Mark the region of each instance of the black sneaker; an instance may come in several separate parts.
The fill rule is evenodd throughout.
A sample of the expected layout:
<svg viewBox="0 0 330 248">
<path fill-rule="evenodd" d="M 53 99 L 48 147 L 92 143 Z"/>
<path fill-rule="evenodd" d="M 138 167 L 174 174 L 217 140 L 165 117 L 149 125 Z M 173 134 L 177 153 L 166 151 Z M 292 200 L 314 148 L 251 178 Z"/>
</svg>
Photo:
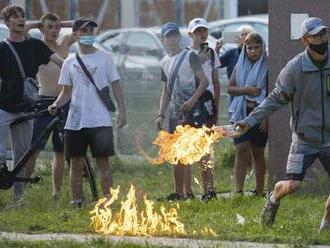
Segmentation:
<svg viewBox="0 0 330 248">
<path fill-rule="evenodd" d="M 185 198 L 180 194 L 175 192 L 173 193 L 172 193 L 165 197 L 158 198 L 157 201 L 174 201 L 185 200 Z"/>
<path fill-rule="evenodd" d="M 272 191 L 266 198 L 266 200 L 265 204 L 261 213 L 261 225 L 265 227 L 269 227 L 274 223 L 277 211 L 280 204 L 280 202 L 274 203 L 270 201 L 270 198 L 273 193 Z"/>
<path fill-rule="evenodd" d="M 263 192 L 259 194 L 258 194 L 256 189 L 250 191 L 252 197 L 264 197 L 267 195 Z"/>
<path fill-rule="evenodd" d="M 193 193 L 187 193 L 187 197 L 186 198 L 187 200 L 191 200 L 195 199 L 195 197 Z"/>
<path fill-rule="evenodd" d="M 208 192 L 202 195 L 201 200 L 205 202 L 210 201 L 208 200 L 216 199 L 217 197 L 216 192 L 212 191 L 208 191 Z"/>
</svg>

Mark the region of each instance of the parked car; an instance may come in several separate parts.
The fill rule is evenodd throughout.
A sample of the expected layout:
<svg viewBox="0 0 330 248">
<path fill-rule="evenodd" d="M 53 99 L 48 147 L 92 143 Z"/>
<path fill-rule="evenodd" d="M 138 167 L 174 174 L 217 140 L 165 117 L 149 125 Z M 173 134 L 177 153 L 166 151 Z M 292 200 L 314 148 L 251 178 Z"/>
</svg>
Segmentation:
<svg viewBox="0 0 330 248">
<path fill-rule="evenodd" d="M 120 75 L 126 102 L 128 123 L 123 130 L 117 130 L 118 133 L 116 141 L 119 153 L 132 154 L 137 153 L 134 143 L 132 139 L 136 134 L 140 126 L 147 131 L 143 137 L 145 142 L 150 144 L 152 140 L 156 137 L 155 118 L 159 109 L 159 102 L 162 84 L 161 81 L 161 71 L 160 62 L 165 54 L 165 49 L 161 41 L 161 31 L 159 27 L 153 27 L 151 28 L 130 28 L 110 30 L 103 33 L 98 36 L 95 46 L 111 53 Z M 186 28 L 181 28 L 181 47 L 184 48 L 189 45 L 191 41 Z M 210 47 L 214 47 L 216 40 L 211 36 L 208 42 Z"/>
<path fill-rule="evenodd" d="M 159 89 L 160 73 L 160 62 L 165 53 L 165 49 L 161 41 L 160 28 L 128 28 L 124 29 L 118 29 L 106 31 L 97 37 L 96 47 L 103 49 L 112 53 L 114 61 L 122 78 L 124 83 L 128 87 L 132 88 L 131 80 L 135 80 L 135 84 L 140 90 L 142 88 L 150 90 L 155 88 Z M 181 48 L 187 47 L 190 43 L 190 37 L 189 37 L 186 29 L 182 29 Z M 212 36 L 209 42 L 212 47 L 215 45 L 215 40 Z"/>
<path fill-rule="evenodd" d="M 6 39 L 9 35 L 9 31 L 6 25 L 2 23 L 0 23 L 0 41 L 2 41 Z"/>
<path fill-rule="evenodd" d="M 239 27 L 246 24 L 251 26 L 262 36 L 266 43 L 267 48 L 268 46 L 268 39 L 269 35 L 268 28 L 268 15 L 265 14 L 263 15 L 244 16 L 233 19 L 227 19 L 209 22 L 210 31 L 210 35 L 217 39 L 221 38 L 222 32 L 223 31 L 235 31 L 239 29 Z"/>
</svg>

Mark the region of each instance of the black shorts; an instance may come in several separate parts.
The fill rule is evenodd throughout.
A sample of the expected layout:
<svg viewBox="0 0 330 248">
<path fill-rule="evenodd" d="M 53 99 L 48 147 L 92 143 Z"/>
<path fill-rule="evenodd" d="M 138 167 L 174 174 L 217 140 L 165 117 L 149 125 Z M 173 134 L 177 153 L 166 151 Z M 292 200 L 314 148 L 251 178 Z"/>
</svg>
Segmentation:
<svg viewBox="0 0 330 248">
<path fill-rule="evenodd" d="M 260 124 L 258 123 L 248 130 L 249 131 L 242 135 L 237 138 L 234 138 L 234 143 L 237 144 L 247 141 L 250 141 L 251 145 L 255 147 L 262 148 L 263 148 L 266 146 L 268 139 L 268 132 L 261 132 L 260 129 Z M 252 112 L 254 108 L 247 108 L 247 115 Z"/>
<path fill-rule="evenodd" d="M 89 146 L 93 157 L 107 157 L 115 155 L 114 149 L 113 138 L 113 131 L 112 127 L 97 127 L 95 128 L 83 128 L 79 130 L 65 130 L 65 152 L 68 157 L 85 156 L 87 151 L 88 146 Z"/>
</svg>

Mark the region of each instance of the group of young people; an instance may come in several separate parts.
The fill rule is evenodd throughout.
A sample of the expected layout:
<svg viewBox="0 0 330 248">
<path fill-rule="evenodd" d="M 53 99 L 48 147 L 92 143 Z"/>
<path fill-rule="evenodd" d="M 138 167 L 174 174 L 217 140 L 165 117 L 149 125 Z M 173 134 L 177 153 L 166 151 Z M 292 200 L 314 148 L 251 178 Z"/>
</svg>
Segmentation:
<svg viewBox="0 0 330 248">
<path fill-rule="evenodd" d="M 189 22 L 188 31 L 191 38 L 191 45 L 184 49 L 180 49 L 180 31 L 177 25 L 171 22 L 162 25 L 162 39 L 165 46 L 168 50 L 168 55 L 161 61 L 163 86 L 159 114 L 156 121 L 159 128 L 165 128 L 170 132 L 174 132 L 176 125 L 185 124 L 200 127 L 204 125 L 211 126 L 217 123 L 220 89 L 218 70 L 221 66 L 230 70 L 230 82 L 227 90 L 230 95 L 229 108 L 229 118 L 232 123 L 241 120 L 259 104 L 266 97 L 267 83 L 267 57 L 265 44 L 260 35 L 254 32 L 252 27 L 244 26 L 240 29 L 241 35 L 238 40 L 238 48 L 230 50 L 219 57 L 218 52 L 222 45 L 221 39 L 215 49 L 203 46 L 208 38 L 208 25 L 206 20 L 202 18 L 196 18 Z M 246 159 L 253 155 L 255 166 L 257 182 L 255 194 L 261 195 L 264 189 L 265 167 L 264 149 L 267 142 L 267 128 L 266 123 L 257 125 L 249 132 L 238 138 L 234 139 L 236 146 L 236 156 L 235 169 L 237 192 L 243 193 L 243 189 L 247 165 Z M 167 196 L 168 200 L 176 200 L 194 198 L 191 186 L 191 166 L 173 165 L 173 171 L 175 186 L 175 192 Z M 208 165 L 212 156 L 208 155 L 200 161 L 200 169 L 204 192 L 201 200 L 206 201 L 217 197 L 213 184 L 212 168 Z M 214 101 L 214 108 L 211 115 L 200 107 L 205 92 L 210 92 Z M 190 115 L 197 115 L 196 110 L 201 113 L 196 124 L 196 118 L 190 118 Z M 164 120 L 167 107 L 168 111 L 167 124 Z M 240 53 L 243 48 L 246 52 Z"/>
<path fill-rule="evenodd" d="M 9 30 L 9 37 L 4 41 L 0 43 L 0 74 L 1 80 L 0 103 L 0 166 L 6 166 L 7 137 L 10 135 L 12 147 L 14 165 L 40 135 L 57 113 L 59 108 L 68 108 L 68 114 L 65 126 L 64 143 L 59 134 L 60 130 L 54 130 L 52 139 L 54 152 L 53 167 L 53 196 L 55 200 L 59 198 L 61 181 L 63 176 L 64 156 L 64 146 L 66 155 L 70 162 L 70 184 L 72 204 L 80 207 L 83 201 L 82 185 L 83 159 L 89 146 L 95 158 L 104 196 L 109 197 L 112 178 L 108 158 L 114 154 L 112 122 L 112 113 L 98 93 L 110 86 L 117 105 L 118 112 L 117 119 L 117 127 L 122 128 L 126 122 L 123 93 L 119 83 L 120 78 L 115 65 L 109 53 L 95 49 L 94 46 L 97 23 L 85 17 L 78 18 L 73 21 L 61 22 L 59 17 L 53 13 L 49 13 L 42 16 L 39 22 L 26 23 L 25 12 L 21 6 L 11 5 L 4 8 L 1 13 Z M 21 63 L 26 76 L 38 80 L 39 86 L 39 99 L 45 98 L 46 100 L 40 108 L 48 109 L 50 113 L 34 120 L 22 122 L 16 125 L 11 125 L 15 120 L 28 114 L 31 109 L 25 106 L 30 103 L 27 101 L 25 88 L 27 83 L 20 72 L 19 63 Z M 45 145 L 45 141 L 33 155 L 20 173 L 20 176 L 30 176 L 33 172 L 37 156 Z M 18 203 L 23 197 L 25 184 L 17 181 L 14 185 L 14 193 L 15 199 Z M 29 37 L 27 31 L 32 28 L 39 28 L 43 35 L 43 41 Z M 78 42 L 79 52 L 74 56 L 68 56 L 69 48 L 74 42 Z M 59 34 L 60 30 L 64 26 L 72 28 L 72 33 L 60 38 Z M 16 57 L 10 46 L 17 53 Z M 47 101 L 51 96 L 55 99 Z"/>
<path fill-rule="evenodd" d="M 161 78 L 163 82 L 159 111 L 156 122 L 158 128 L 173 132 L 177 125 L 188 124 L 195 127 L 210 126 L 217 124 L 220 92 L 218 68 L 227 66 L 227 74 L 230 79 L 228 90 L 230 96 L 228 110 L 230 122 L 240 127 L 244 134 L 234 139 L 236 150 L 235 168 L 237 192 L 243 192 L 244 181 L 249 160 L 253 159 L 256 178 L 255 195 L 262 195 L 266 171 L 264 151 L 267 140 L 267 116 L 288 103 L 291 105 L 291 114 L 292 142 L 287 165 L 287 180 L 278 182 L 273 191 L 268 195 L 260 218 L 264 225 L 269 226 L 273 224 L 281 198 L 295 190 L 304 177 L 307 170 L 315 159 L 319 158 L 330 177 L 330 87 L 330 59 L 328 55 L 328 28 L 320 18 L 307 18 L 302 25 L 302 41 L 307 49 L 288 62 L 279 75 L 275 87 L 271 93 L 267 92 L 268 75 L 267 54 L 265 44 L 261 36 L 248 26 L 241 27 L 238 47 L 219 57 L 218 52 L 222 45 L 221 40 L 214 49 L 207 46 L 208 26 L 206 19 L 196 18 L 189 22 L 188 31 L 191 38 L 191 45 L 184 49 L 180 48 L 180 28 L 172 21 L 161 26 L 161 36 L 168 53 L 161 61 Z M 10 33 L 8 38 L 0 44 L 0 76 L 1 80 L 0 101 L 0 166 L 6 166 L 6 137 L 11 136 L 14 165 L 39 135 L 41 130 L 49 123 L 60 108 L 68 108 L 64 144 L 59 135 L 59 130 L 54 130 L 52 142 L 54 151 L 53 168 L 53 198 L 58 199 L 63 175 L 64 149 L 70 161 L 70 186 L 73 205 L 79 206 L 83 203 L 82 182 L 83 159 L 89 146 L 96 161 L 104 197 L 109 197 L 112 180 L 108 157 L 114 154 L 112 122 L 112 113 L 99 92 L 110 85 L 118 107 L 117 126 L 122 128 L 126 122 L 123 93 L 119 83 L 120 78 L 110 54 L 94 48 L 96 23 L 86 17 L 78 18 L 73 21 L 61 22 L 59 17 L 52 13 L 45 14 L 39 22 L 26 23 L 25 12 L 20 6 L 12 5 L 4 8 L 1 13 Z M 11 125 L 16 119 L 26 115 L 25 100 L 25 81 L 20 72 L 20 62 L 27 77 L 39 79 L 39 98 L 54 97 L 54 101 L 44 103 L 43 107 L 48 109 L 49 114 L 32 121 Z M 173 166 L 175 192 L 167 196 L 165 200 L 185 200 L 194 198 L 191 185 L 191 165 L 178 165 Z M 209 165 L 212 158 L 210 154 L 200 160 L 200 170 L 204 191 L 202 200 L 206 201 L 216 198 L 212 170 Z M 22 176 L 31 176 L 39 152 L 46 144 L 41 145 L 26 165 L 26 171 L 21 171 Z M 330 196 L 326 204 L 325 213 L 319 230 L 330 228 Z M 14 194 L 17 201 L 23 198 L 24 183 L 14 183 Z M 43 41 L 29 37 L 26 32 L 32 28 L 39 28 L 43 35 Z M 63 26 L 72 27 L 72 33 L 59 39 L 59 31 Z M 74 56 L 68 56 L 70 46 L 77 41 L 80 51 Z"/>
<path fill-rule="evenodd" d="M 288 62 L 279 75 L 274 89 L 268 95 L 268 74 L 267 53 L 265 43 L 260 35 L 249 26 L 245 26 L 240 29 L 241 34 L 238 47 L 228 51 L 220 57 L 220 62 L 212 70 L 216 70 L 219 66 L 227 68 L 227 74 L 230 79 L 228 87 L 229 101 L 228 107 L 229 121 L 240 128 L 242 135 L 234 138 L 236 149 L 235 167 L 236 191 L 242 194 L 249 158 L 253 158 L 256 181 L 256 188 L 253 193 L 257 195 L 263 195 L 266 168 L 264 152 L 267 141 L 267 118 L 270 114 L 290 103 L 291 117 L 292 141 L 286 169 L 287 179 L 276 183 L 274 190 L 267 195 L 265 204 L 261 214 L 261 224 L 269 228 L 274 222 L 280 201 L 284 196 L 293 192 L 304 178 L 306 171 L 318 157 L 330 177 L 330 100 L 329 96 L 330 60 L 328 42 L 328 28 L 320 18 L 311 17 L 306 19 L 301 26 L 301 41 L 305 47 L 304 51 Z M 167 23 L 162 26 L 162 40 L 169 53 L 161 61 L 163 85 L 159 114 L 156 120 L 158 127 L 173 132 L 176 126 L 182 124 L 188 124 L 198 127 L 204 125 L 215 124 L 217 118 L 212 119 L 202 118 L 201 122 L 191 121 L 190 115 L 194 114 L 203 93 L 208 90 L 212 91 L 215 100 L 219 90 L 216 85 L 219 81 L 209 80 L 211 72 L 204 69 L 211 64 L 210 61 L 214 50 L 210 49 L 204 50 L 202 44 L 207 40 L 208 30 L 207 21 L 198 17 L 189 23 L 188 32 L 192 39 L 191 47 L 182 50 L 179 45 L 180 39 L 180 32 L 178 26 L 174 23 Z M 168 196 L 167 200 L 184 200 L 194 197 L 191 188 L 191 166 L 174 165 L 173 172 L 176 191 Z M 202 199 L 206 201 L 216 197 L 214 190 L 212 177 L 203 177 L 205 166 L 202 159 L 201 164 L 204 193 Z M 330 228 L 330 195 L 327 200 L 324 214 L 320 226 L 320 231 Z M 220 40 L 215 49 L 217 53 L 223 44 Z M 165 111 L 168 106 L 168 121 L 164 122 Z"/>
</svg>

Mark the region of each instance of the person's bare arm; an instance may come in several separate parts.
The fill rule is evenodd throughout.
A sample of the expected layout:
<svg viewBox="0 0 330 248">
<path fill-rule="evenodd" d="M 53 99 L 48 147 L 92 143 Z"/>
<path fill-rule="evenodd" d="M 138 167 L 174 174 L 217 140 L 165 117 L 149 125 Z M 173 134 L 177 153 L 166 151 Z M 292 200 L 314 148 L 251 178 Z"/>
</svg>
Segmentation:
<svg viewBox="0 0 330 248">
<path fill-rule="evenodd" d="M 51 115 L 55 115 L 59 108 L 66 104 L 71 99 L 72 91 L 72 86 L 63 85 L 62 90 L 57 98 L 55 102 L 48 107 L 48 110 Z"/>
<path fill-rule="evenodd" d="M 199 79 L 199 83 L 198 87 L 192 97 L 182 105 L 181 110 L 181 111 L 186 112 L 190 111 L 196 103 L 203 93 L 204 93 L 208 86 L 208 81 L 201 67 L 199 70 L 195 71 L 195 74 L 198 79 Z"/>
<path fill-rule="evenodd" d="M 117 116 L 117 126 L 118 128 L 122 128 L 126 123 L 126 114 L 124 98 L 123 92 L 119 82 L 119 80 L 117 80 L 111 83 L 113 94 L 117 103 L 118 108 L 119 112 Z"/>
<path fill-rule="evenodd" d="M 170 101 L 170 96 L 167 87 L 167 82 L 163 81 L 162 91 L 160 101 L 160 107 L 157 118 L 156 119 L 156 123 L 157 127 L 159 130 L 163 129 L 163 124 L 165 117 L 165 112 L 168 105 Z"/>
<path fill-rule="evenodd" d="M 219 105 L 221 89 L 220 85 L 218 69 L 216 67 L 212 72 L 212 79 L 214 90 L 214 98 L 215 102 L 216 112 L 218 114 Z"/>
<path fill-rule="evenodd" d="M 60 67 L 62 67 L 63 63 L 64 60 L 61 58 L 55 53 L 53 53 L 50 58 L 50 60 L 54 62 L 54 63 Z"/>
<path fill-rule="evenodd" d="M 68 21 L 61 21 L 61 23 L 60 21 L 61 27 L 72 27 L 73 26 L 73 22 L 75 21 L 70 20 L 66 20 Z"/>
<path fill-rule="evenodd" d="M 67 50 L 75 41 L 76 43 L 76 40 L 73 34 L 73 32 L 70 33 L 65 35 L 60 39 L 60 44 L 66 46 Z M 73 21 L 61 21 L 61 27 L 72 27 L 73 25 Z"/>
<path fill-rule="evenodd" d="M 38 21 L 32 21 L 26 22 L 24 29 L 24 32 L 27 33 L 28 33 L 29 30 L 36 28 L 40 29 L 41 27 L 41 23 L 38 19 Z"/>
</svg>

